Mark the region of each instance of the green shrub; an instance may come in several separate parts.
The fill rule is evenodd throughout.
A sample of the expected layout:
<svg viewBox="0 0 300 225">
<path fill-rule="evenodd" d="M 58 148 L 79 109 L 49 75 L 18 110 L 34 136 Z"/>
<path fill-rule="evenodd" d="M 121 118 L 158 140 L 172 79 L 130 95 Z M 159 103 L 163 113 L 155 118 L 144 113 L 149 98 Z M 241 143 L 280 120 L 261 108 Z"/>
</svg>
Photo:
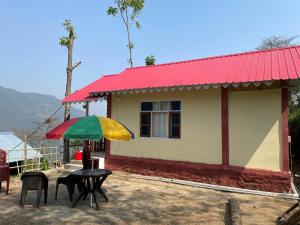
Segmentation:
<svg viewBox="0 0 300 225">
<path fill-rule="evenodd" d="M 289 116 L 289 134 L 291 137 L 292 138 L 291 142 L 292 154 L 294 156 L 294 160 L 300 160 L 300 121 L 300 109 L 294 113 Z"/>
<path fill-rule="evenodd" d="M 49 168 L 49 163 L 47 159 L 43 158 L 41 159 L 42 161 L 41 169 L 44 170 L 48 170 Z"/>
</svg>

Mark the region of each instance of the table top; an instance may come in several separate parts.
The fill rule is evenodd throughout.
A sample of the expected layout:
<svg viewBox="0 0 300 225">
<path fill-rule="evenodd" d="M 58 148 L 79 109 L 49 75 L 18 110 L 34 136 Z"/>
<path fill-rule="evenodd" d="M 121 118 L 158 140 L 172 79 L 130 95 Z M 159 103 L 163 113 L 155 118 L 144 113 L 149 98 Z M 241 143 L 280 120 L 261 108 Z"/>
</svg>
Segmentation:
<svg viewBox="0 0 300 225">
<path fill-rule="evenodd" d="M 112 171 L 111 171 L 107 169 L 79 169 L 81 170 L 77 170 L 73 172 L 72 171 L 72 175 L 76 176 L 87 177 L 98 177 L 107 176 L 112 174 Z"/>
</svg>

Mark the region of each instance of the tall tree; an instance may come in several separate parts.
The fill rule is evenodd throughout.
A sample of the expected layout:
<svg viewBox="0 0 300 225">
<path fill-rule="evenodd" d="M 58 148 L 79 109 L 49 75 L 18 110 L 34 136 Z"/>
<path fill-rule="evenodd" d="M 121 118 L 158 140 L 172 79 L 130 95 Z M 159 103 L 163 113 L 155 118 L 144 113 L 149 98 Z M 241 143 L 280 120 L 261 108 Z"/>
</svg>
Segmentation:
<svg viewBox="0 0 300 225">
<path fill-rule="evenodd" d="M 68 59 L 66 71 L 67 76 L 66 87 L 65 97 L 66 97 L 71 94 L 72 74 L 73 70 L 82 62 L 79 61 L 78 63 L 72 64 L 73 50 L 73 46 L 75 38 L 76 40 L 76 35 L 74 27 L 69 19 L 66 19 L 63 24 L 64 28 L 68 33 L 68 36 L 64 36 L 60 38 L 59 44 L 66 47 L 68 51 Z M 69 154 L 69 142 L 66 140 L 64 140 L 64 162 L 68 162 L 70 161 Z M 71 105 L 70 103 L 65 103 L 64 121 L 66 121 L 70 119 Z"/>
<path fill-rule="evenodd" d="M 129 51 L 129 56 L 128 63 L 129 63 L 132 68 L 133 66 L 133 61 L 132 50 L 134 47 L 133 43 L 131 40 L 131 34 L 130 30 L 133 24 L 135 24 L 136 28 L 138 29 L 142 28 L 140 24 L 137 20 L 138 14 L 139 16 L 144 7 L 144 0 L 114 0 L 114 6 L 110 6 L 107 10 L 107 14 L 110 15 L 115 16 L 119 13 L 121 17 L 126 29 L 128 42 L 127 46 Z"/>
</svg>

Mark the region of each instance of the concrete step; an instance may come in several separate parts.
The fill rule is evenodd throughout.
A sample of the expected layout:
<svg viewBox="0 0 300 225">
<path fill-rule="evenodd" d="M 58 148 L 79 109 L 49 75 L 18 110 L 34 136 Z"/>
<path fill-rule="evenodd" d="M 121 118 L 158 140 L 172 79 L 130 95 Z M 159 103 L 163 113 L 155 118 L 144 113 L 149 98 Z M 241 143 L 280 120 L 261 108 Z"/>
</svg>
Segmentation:
<svg viewBox="0 0 300 225">
<path fill-rule="evenodd" d="M 82 161 L 80 160 L 70 160 L 70 164 L 82 165 Z"/>
<path fill-rule="evenodd" d="M 70 163 L 69 164 L 65 164 L 65 169 L 69 169 L 74 170 L 81 169 L 83 168 L 82 161 L 80 160 L 70 160 Z M 94 157 L 94 158 L 99 160 L 99 168 L 102 169 L 104 168 L 104 158 L 100 157 Z"/>
<path fill-rule="evenodd" d="M 65 169 L 70 170 L 76 170 L 81 169 L 84 167 L 81 165 L 76 164 L 68 163 L 70 164 L 65 164 L 64 167 Z"/>
</svg>

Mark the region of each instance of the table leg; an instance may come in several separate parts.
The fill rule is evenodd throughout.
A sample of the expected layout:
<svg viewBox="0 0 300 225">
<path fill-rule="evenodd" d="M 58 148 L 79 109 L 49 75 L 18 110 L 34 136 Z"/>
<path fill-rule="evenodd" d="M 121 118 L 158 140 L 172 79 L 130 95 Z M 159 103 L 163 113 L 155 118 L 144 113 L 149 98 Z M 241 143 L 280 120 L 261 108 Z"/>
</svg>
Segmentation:
<svg viewBox="0 0 300 225">
<path fill-rule="evenodd" d="M 102 195 L 106 202 L 109 202 L 109 199 L 108 198 L 102 189 L 101 188 L 96 190 L 98 191 L 100 195 Z"/>
<path fill-rule="evenodd" d="M 99 180 L 98 178 L 92 178 L 92 186 L 93 184 L 92 189 L 92 195 L 94 199 L 97 211 L 98 209 L 99 211 L 99 204 L 96 196 L 97 184 Z"/>
<path fill-rule="evenodd" d="M 96 180 L 96 186 L 95 184 L 96 188 L 96 192 L 97 190 L 101 196 L 102 195 L 106 202 L 110 201 L 109 200 L 108 198 L 105 194 L 101 187 L 102 187 L 103 182 L 104 182 L 107 177 L 108 176 L 103 176 L 102 179 L 100 179 Z"/>
<path fill-rule="evenodd" d="M 86 196 L 87 194 L 88 196 L 89 191 L 87 187 L 85 185 L 85 180 L 82 180 L 82 182 L 80 182 L 80 188 L 81 190 L 79 195 L 77 199 L 73 202 L 72 207 L 73 208 L 75 207 L 80 200 L 82 198 Z"/>
<path fill-rule="evenodd" d="M 93 189 L 92 194 L 96 205 L 96 209 L 99 210 L 99 206 L 96 196 L 95 192 Z"/>
<path fill-rule="evenodd" d="M 103 183 L 108 176 L 108 175 L 101 177 L 100 177 L 94 177 L 92 176 L 83 178 L 83 179 L 78 180 L 77 185 L 78 183 L 78 188 L 81 189 L 78 198 L 73 202 L 72 207 L 72 208 L 76 206 L 81 199 L 85 200 L 87 197 L 90 192 L 91 194 L 91 204 L 93 198 L 96 206 L 96 209 L 99 210 L 99 203 L 97 199 L 96 192 L 97 191 L 106 201 L 107 202 L 109 201 L 102 188 L 101 188 Z"/>
<path fill-rule="evenodd" d="M 72 207 L 73 208 L 76 206 L 79 201 L 86 193 L 86 192 L 87 191 L 83 190 L 82 191 L 76 200 L 73 202 Z"/>
<path fill-rule="evenodd" d="M 91 187 L 89 178 L 87 178 L 86 182 L 87 180 L 87 190 L 84 196 L 83 200 L 85 200 L 90 192 L 91 192 Z"/>
</svg>

